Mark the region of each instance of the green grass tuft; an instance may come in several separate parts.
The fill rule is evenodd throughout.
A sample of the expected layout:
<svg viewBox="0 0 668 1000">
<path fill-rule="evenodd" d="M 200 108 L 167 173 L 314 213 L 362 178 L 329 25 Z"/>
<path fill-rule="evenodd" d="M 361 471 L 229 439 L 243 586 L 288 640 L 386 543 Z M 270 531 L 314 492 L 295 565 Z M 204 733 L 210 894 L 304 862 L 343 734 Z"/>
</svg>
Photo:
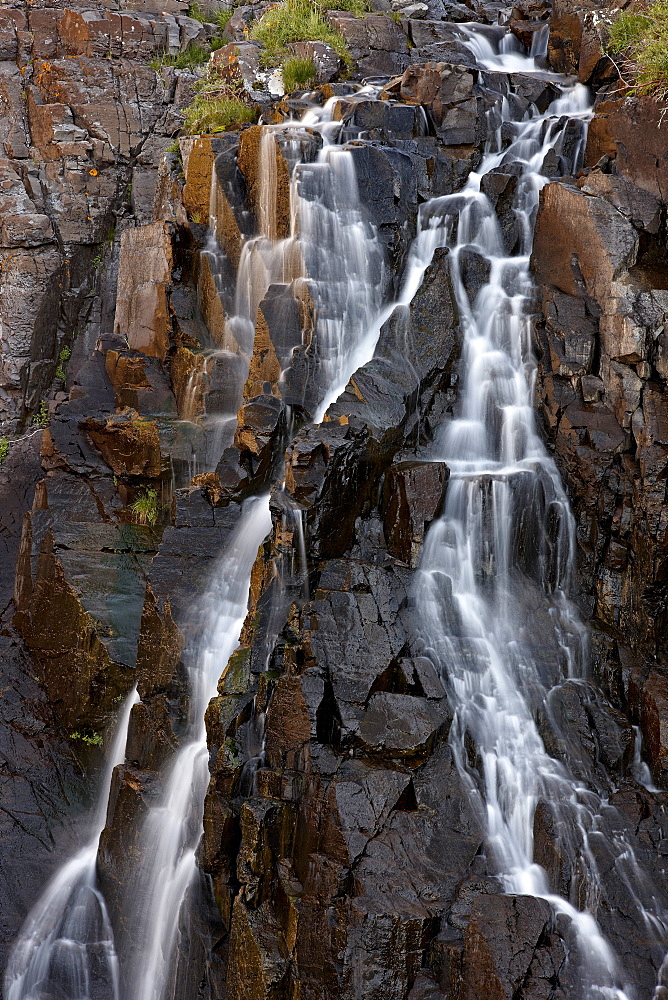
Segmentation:
<svg viewBox="0 0 668 1000">
<path fill-rule="evenodd" d="M 0 465 L 6 459 L 9 453 L 9 440 L 4 436 L 0 438 Z"/>
<path fill-rule="evenodd" d="M 650 96 L 663 101 L 668 100 L 668 0 L 659 0 L 651 4 L 636 4 L 632 9 L 621 12 L 611 26 L 608 50 L 612 55 L 622 55 L 624 62 L 624 71 L 632 79 L 636 93 Z"/>
<path fill-rule="evenodd" d="M 306 59 L 295 56 L 287 60 L 282 67 L 282 74 L 283 82 L 286 92 L 290 93 L 296 90 L 304 89 L 314 83 L 316 76 L 316 68 L 312 59 Z"/>
<path fill-rule="evenodd" d="M 265 65 L 278 65 L 286 55 L 286 48 L 289 43 L 301 41 L 321 41 L 331 45 L 346 65 L 350 65 L 350 56 L 343 35 L 329 24 L 323 16 L 326 8 L 320 3 L 309 0 L 283 0 L 264 14 L 251 30 L 250 36 L 264 45 L 262 60 Z M 347 0 L 351 4 L 357 0 Z"/>
<path fill-rule="evenodd" d="M 205 133 L 213 134 L 236 128 L 246 123 L 256 122 L 258 114 L 257 108 L 232 92 L 229 88 L 213 82 L 205 85 L 196 96 L 192 104 L 184 110 L 184 135 L 193 135 Z"/>
<path fill-rule="evenodd" d="M 192 0 L 188 9 L 188 16 L 189 16 L 197 20 L 201 23 L 205 23 L 207 20 L 206 13 L 200 0 Z"/>
<path fill-rule="evenodd" d="M 172 67 L 178 69 L 189 69 L 207 63 L 210 57 L 210 50 L 195 43 L 190 43 L 183 52 L 176 54 L 165 53 L 151 61 L 150 65 L 157 73 L 163 66 Z"/>
<path fill-rule="evenodd" d="M 32 419 L 33 425 L 43 428 L 47 427 L 50 421 L 50 417 L 47 405 L 45 401 L 41 401 L 37 409 L 34 413 Z"/>
<path fill-rule="evenodd" d="M 158 517 L 158 512 L 157 489 L 148 486 L 129 507 L 137 519 L 138 523 L 144 525 L 154 525 Z"/>
<path fill-rule="evenodd" d="M 71 356 L 71 350 L 65 346 L 60 352 L 59 357 L 59 361 L 55 373 L 55 377 L 64 381 L 66 380 L 66 365 Z"/>
</svg>

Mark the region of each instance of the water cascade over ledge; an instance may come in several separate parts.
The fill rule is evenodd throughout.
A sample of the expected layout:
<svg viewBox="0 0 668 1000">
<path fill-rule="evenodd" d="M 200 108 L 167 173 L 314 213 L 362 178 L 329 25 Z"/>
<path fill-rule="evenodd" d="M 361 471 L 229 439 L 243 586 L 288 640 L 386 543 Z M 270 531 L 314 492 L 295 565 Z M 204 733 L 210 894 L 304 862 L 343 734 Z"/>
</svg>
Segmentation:
<svg viewBox="0 0 668 1000">
<path fill-rule="evenodd" d="M 456 764 L 486 829 L 486 850 L 506 892 L 546 900 L 563 924 L 570 947 L 569 1000 L 641 1000 L 596 918 L 601 857 L 615 867 L 651 940 L 660 985 L 668 986 L 661 968 L 667 942 L 668 908 L 641 869 L 621 822 L 613 839 L 601 830 L 600 815 L 614 813 L 604 795 L 571 775 L 567 763 L 546 750 L 546 730 L 568 742 L 551 710 L 552 691 L 586 677 L 587 634 L 569 597 L 574 575 L 575 543 L 573 520 L 558 471 L 538 435 L 533 412 L 532 289 L 529 267 L 534 223 L 545 163 L 558 161 L 562 175 L 577 173 L 591 111 L 587 89 L 561 80 L 562 95 L 545 110 L 514 120 L 511 103 L 500 94 L 495 136 L 462 191 L 423 203 L 396 301 L 386 303 L 387 266 L 378 236 L 360 202 L 352 154 L 338 144 L 341 125 L 332 119 L 335 99 L 296 122 L 264 127 L 259 156 L 258 230 L 241 248 L 232 315 L 227 317 L 225 351 L 237 348 L 250 365 L 259 307 L 271 286 L 299 287 L 309 296 L 314 315 L 309 391 L 303 412 L 318 423 L 358 369 L 372 359 L 384 325 L 407 311 L 437 250 L 448 249 L 463 346 L 457 418 L 444 424 L 429 458 L 446 464 L 450 473 L 443 509 L 429 530 L 412 586 L 412 599 L 421 614 L 420 652 L 439 669 L 454 716 L 449 737 Z M 59 871 L 30 916 L 14 950 L 5 979 L 6 1000 L 39 1000 L 57 987 L 71 1000 L 98 1000 L 91 970 L 104 965 L 109 1000 L 167 1000 L 175 996 L 175 969 L 184 913 L 195 881 L 209 771 L 205 713 L 237 645 L 248 608 L 252 567 L 271 526 L 270 497 L 266 488 L 245 501 L 240 519 L 219 559 L 203 603 L 205 627 L 196 648 L 186 650 L 188 710 L 181 738 L 141 824 L 133 881 L 122 902 L 125 948 L 117 954 L 106 906 L 95 879 L 98 842 L 104 826 L 113 768 L 122 761 L 134 695 L 121 711 L 89 843 Z M 534 73 L 547 38 L 538 31 L 533 54 L 527 57 L 513 41 L 463 27 L 479 67 L 497 73 Z M 567 893 L 557 894 L 533 854 L 534 817 L 539 803 L 553 814 L 572 873 Z M 513 207 L 520 230 L 519 251 L 509 257 L 494 209 L 480 187 L 484 175 L 509 164 L 518 178 Z M 288 235 L 277 232 L 276 147 L 280 138 L 291 169 Z M 468 295 L 464 271 L 474 257 L 487 275 L 474 295 Z M 294 511 L 301 578 L 308 579 L 302 511 Z M 292 357 L 293 343 L 279 359 L 278 391 L 289 382 Z M 214 264 L 219 256 L 213 194 L 207 253 Z M 302 160 L 304 129 L 319 137 L 317 154 Z M 262 762 L 262 718 L 258 720 L 258 761 Z M 355 99 L 376 93 L 367 87 Z M 207 460 L 215 468 L 218 452 Z"/>
</svg>

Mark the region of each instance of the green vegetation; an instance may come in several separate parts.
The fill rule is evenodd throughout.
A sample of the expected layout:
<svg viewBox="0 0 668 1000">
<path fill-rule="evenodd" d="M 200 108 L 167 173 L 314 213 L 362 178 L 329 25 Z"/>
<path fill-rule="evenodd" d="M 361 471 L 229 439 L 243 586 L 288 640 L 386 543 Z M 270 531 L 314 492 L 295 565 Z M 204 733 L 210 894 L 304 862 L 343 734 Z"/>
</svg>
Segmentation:
<svg viewBox="0 0 668 1000">
<path fill-rule="evenodd" d="M 608 50 L 612 55 L 622 55 L 624 62 L 624 69 L 632 79 L 635 91 L 642 95 L 649 95 L 663 101 L 668 100 L 668 0 L 658 0 L 652 4 L 638 3 L 631 9 L 621 12 L 611 26 Z"/>
<path fill-rule="evenodd" d="M 189 16 L 203 23 L 207 21 L 206 13 L 200 0 L 192 0 L 188 9 L 188 16 Z"/>
<path fill-rule="evenodd" d="M 166 147 L 166 152 L 175 154 L 180 155 L 180 148 L 179 139 L 175 139 L 170 145 Z"/>
<path fill-rule="evenodd" d="M 65 346 L 60 352 L 59 357 L 59 361 L 55 373 L 55 377 L 64 381 L 66 381 L 66 369 L 65 367 L 71 356 L 71 350 Z"/>
<path fill-rule="evenodd" d="M 221 33 L 223 32 L 228 23 L 235 11 L 235 7 L 228 8 L 230 9 L 217 11 L 215 17 L 215 21 Z"/>
<path fill-rule="evenodd" d="M 104 743 L 101 734 L 95 733 L 91 735 L 87 734 L 83 734 L 76 731 L 69 734 L 71 739 L 81 740 L 85 744 L 89 746 L 100 746 Z"/>
<path fill-rule="evenodd" d="M 150 62 L 150 67 L 157 71 L 166 66 L 178 69 L 190 69 L 196 66 L 206 64 L 210 57 L 210 50 L 200 45 L 191 42 L 184 51 L 177 54 L 165 53 Z"/>
<path fill-rule="evenodd" d="M 347 11 L 357 16 L 362 16 L 370 11 L 371 6 L 368 0 L 338 0 L 338 2 L 336 2 L 326 4 L 320 3 L 317 4 L 321 9 L 326 10 Z"/>
<path fill-rule="evenodd" d="M 213 80 L 202 87 L 191 105 L 184 110 L 184 135 L 192 135 L 204 133 L 219 133 L 257 120 L 258 112 L 257 108 L 249 103 L 240 93 L 228 85 Z"/>
<path fill-rule="evenodd" d="M 9 451 L 9 440 L 4 436 L 0 438 L 0 465 L 7 458 Z"/>
<path fill-rule="evenodd" d="M 275 66 L 282 62 L 286 54 L 288 43 L 300 41 L 321 41 L 331 45 L 346 65 L 350 65 L 350 58 L 343 35 L 325 20 L 324 15 L 327 8 L 318 0 L 283 0 L 275 6 L 269 9 L 252 28 L 250 37 L 261 42 L 264 47 L 261 59 L 266 66 Z M 359 4 L 361 13 L 364 5 L 358 0 L 347 0 L 346 9 L 351 9 L 352 4 Z"/>
<path fill-rule="evenodd" d="M 313 84 L 316 76 L 316 68 L 312 59 L 301 58 L 296 56 L 287 60 L 282 67 L 282 74 L 283 82 L 286 92 L 292 92 L 299 89 L 303 89 Z"/>
<path fill-rule="evenodd" d="M 129 507 L 136 517 L 139 524 L 146 525 L 154 525 L 158 517 L 158 510 L 157 489 L 148 486 Z"/>
<path fill-rule="evenodd" d="M 33 425 L 44 428 L 49 424 L 50 418 L 48 407 L 45 401 L 41 401 L 32 418 Z"/>
</svg>

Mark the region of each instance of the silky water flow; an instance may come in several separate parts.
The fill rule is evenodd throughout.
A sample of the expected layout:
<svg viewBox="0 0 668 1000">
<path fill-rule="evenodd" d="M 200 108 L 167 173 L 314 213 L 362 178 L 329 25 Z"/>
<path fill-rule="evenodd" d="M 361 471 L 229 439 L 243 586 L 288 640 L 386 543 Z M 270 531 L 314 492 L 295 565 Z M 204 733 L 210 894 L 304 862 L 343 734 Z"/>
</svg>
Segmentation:
<svg viewBox="0 0 668 1000">
<path fill-rule="evenodd" d="M 322 132 L 323 147 L 314 163 L 295 162 L 291 184 L 291 233 L 287 239 L 277 239 L 275 220 L 277 191 L 275 172 L 277 129 L 267 128 L 261 142 L 260 157 L 262 167 L 258 214 L 259 234 L 244 244 L 239 265 L 234 315 L 228 322 L 231 335 L 250 356 L 258 307 L 272 284 L 305 281 L 315 306 L 316 326 L 313 334 L 318 382 L 324 395 L 334 384 L 344 387 L 353 371 L 356 346 L 381 306 L 382 254 L 374 228 L 363 219 L 351 154 L 334 146 L 328 138 L 331 115 L 325 109 L 311 115 L 311 126 Z M 247 609 L 251 569 L 261 543 L 270 530 L 269 497 L 248 499 L 231 542 L 226 547 L 206 598 L 208 625 L 204 641 L 190 669 L 190 710 L 188 734 L 171 767 L 160 802 L 150 809 L 141 833 L 141 864 L 124 910 L 134 951 L 123 977 L 127 1000 L 162 1000 L 170 986 L 179 931 L 179 913 L 197 871 L 195 853 L 201 835 L 204 803 L 209 775 L 204 714 L 231 654 L 236 647 Z M 296 122 L 281 129 L 294 155 L 299 148 L 297 135 L 304 125 Z"/>
<path fill-rule="evenodd" d="M 99 840 L 106 821 L 108 800 L 114 768 L 124 760 L 130 714 L 139 697 L 135 688 L 122 706 L 105 764 L 94 813 L 90 820 L 90 833 L 87 842 L 58 871 L 34 906 L 11 953 L 5 976 L 4 1000 L 40 1000 L 44 997 L 53 997 L 59 1000 L 87 1000 L 100 995 L 119 1000 L 119 971 L 112 930 L 104 899 L 97 885 L 96 863 Z"/>
<path fill-rule="evenodd" d="M 635 995 L 595 919 L 597 871 L 590 842 L 605 802 L 547 754 L 534 717 L 549 706 L 549 690 L 563 678 L 581 676 L 586 635 L 567 596 L 574 557 L 573 523 L 557 471 L 537 435 L 533 418 L 529 257 L 543 161 L 550 149 L 561 156 L 564 174 L 576 170 L 590 112 L 585 88 L 565 85 L 563 95 L 543 114 L 510 125 L 510 103 L 499 96 L 499 121 L 514 131 L 509 148 L 491 148 L 459 194 L 435 199 L 421 207 L 419 232 L 408 259 L 398 302 L 382 307 L 386 277 L 379 239 L 360 206 L 352 155 L 336 144 L 341 125 L 332 120 L 333 100 L 305 115 L 302 122 L 266 127 L 262 141 L 259 234 L 245 241 L 239 265 L 233 315 L 228 319 L 225 349 L 237 350 L 250 362 L 258 306 L 272 284 L 306 283 L 315 308 L 314 351 L 320 392 L 314 418 L 319 421 L 357 368 L 372 359 L 382 325 L 395 308 L 407 309 L 438 246 L 449 248 L 463 337 L 463 374 L 459 416 L 444 428 L 433 457 L 446 462 L 451 472 L 443 513 L 429 531 L 413 589 L 423 620 L 422 648 L 441 668 L 454 712 L 450 740 L 462 774 L 486 819 L 488 852 L 508 891 L 544 898 L 572 923 L 577 974 L 569 1000 L 631 1000 Z M 136 876 L 123 908 L 133 950 L 121 975 L 104 902 L 95 884 L 95 859 L 114 763 L 122 759 L 132 699 L 121 715 L 90 843 L 61 869 L 34 908 L 13 951 L 5 982 L 6 1000 L 42 1000 L 56 984 L 64 953 L 71 985 L 61 994 L 69 1000 L 92 1000 L 90 977 L 101 962 L 109 983 L 106 996 L 117 1000 L 125 982 L 125 1000 L 165 1000 L 171 993 L 181 911 L 194 876 L 209 771 L 204 714 L 239 635 L 247 608 L 252 564 L 271 525 L 267 495 L 246 501 L 237 527 L 220 559 L 205 601 L 209 626 L 189 669 L 190 705 L 185 737 L 163 779 L 163 792 L 144 820 Z M 582 902 L 555 895 L 533 857 L 533 816 L 538 800 L 547 800 L 572 832 L 568 846 L 579 866 Z M 518 255 L 505 256 L 498 221 L 479 185 L 483 174 L 509 161 L 520 168 L 515 209 L 523 233 Z M 622 833 L 609 848 L 659 952 L 665 945 L 665 911 Z M 531 56 L 523 55 L 513 37 L 461 26 L 480 67 L 499 72 L 535 72 L 546 38 L 541 35 Z M 275 145 L 279 137 L 293 156 L 290 236 L 275 238 Z M 458 268 L 461 253 L 472 248 L 490 263 L 490 279 L 470 303 Z M 299 162 L 299 131 L 306 126 L 320 133 L 323 146 L 313 162 Z M 542 624 L 539 640 L 532 641 L 532 616 L 538 606 Z M 212 217 L 209 255 L 219 256 Z M 467 738 L 475 744 L 476 767 L 468 761 Z"/>
<path fill-rule="evenodd" d="M 607 855 L 641 925 L 654 943 L 654 961 L 662 984 L 668 910 L 639 865 L 624 834 L 605 835 L 600 820 L 607 810 L 607 827 L 618 825 L 606 800 L 547 753 L 536 719 L 542 717 L 558 729 L 550 710 L 550 695 L 564 680 L 582 678 L 586 665 L 586 633 L 568 596 L 575 560 L 574 524 L 555 464 L 537 434 L 533 408 L 534 366 L 531 344 L 532 287 L 528 262 L 540 189 L 547 181 L 540 169 L 551 149 L 561 157 L 563 174 L 578 170 L 590 111 L 586 88 L 575 84 L 542 115 L 512 125 L 512 142 L 504 149 L 490 149 L 461 192 L 429 202 L 422 210 L 422 231 L 416 243 L 414 268 L 431 256 L 433 246 L 448 247 L 463 339 L 461 385 L 457 417 L 442 428 L 432 456 L 447 463 L 450 473 L 443 511 L 427 534 L 412 594 L 421 616 L 421 650 L 441 669 L 454 715 L 449 738 L 461 774 L 485 819 L 487 853 L 507 892 L 545 898 L 570 926 L 569 980 L 574 1000 L 619 1000 L 639 996 L 595 920 L 601 882 L 596 861 Z M 561 845 L 574 869 L 567 899 L 557 894 L 533 856 L 534 813 L 539 802 L 546 803 L 563 835 Z M 520 252 L 509 258 L 496 214 L 480 186 L 483 175 L 507 163 L 519 177 L 514 207 L 522 232 Z M 517 52 L 516 43 L 494 53 L 488 39 L 470 31 L 470 47 L 483 65 L 498 72 L 533 71 L 534 63 Z M 459 265 L 471 250 L 486 260 L 490 277 L 470 302 Z M 503 116 L 508 122 L 508 103 L 503 101 Z"/>
</svg>

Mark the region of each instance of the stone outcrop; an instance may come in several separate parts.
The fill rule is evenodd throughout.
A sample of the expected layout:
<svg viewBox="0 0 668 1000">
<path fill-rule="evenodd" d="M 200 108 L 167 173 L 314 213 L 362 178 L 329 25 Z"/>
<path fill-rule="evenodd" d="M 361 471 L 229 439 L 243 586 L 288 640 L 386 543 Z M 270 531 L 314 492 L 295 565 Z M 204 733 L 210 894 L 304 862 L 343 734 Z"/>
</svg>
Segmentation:
<svg viewBox="0 0 668 1000">
<path fill-rule="evenodd" d="M 602 100 L 589 129 L 584 171 L 575 181 L 551 183 L 542 191 L 532 259 L 541 295 L 542 321 L 537 328 L 540 355 L 538 397 L 547 435 L 569 491 L 577 525 L 581 606 L 595 621 L 596 670 L 618 706 L 641 725 L 655 779 L 664 781 L 665 738 L 658 718 L 666 669 L 664 567 L 666 556 L 665 487 L 668 458 L 664 412 L 667 397 L 664 337 L 668 308 L 665 238 L 666 158 L 658 127 L 659 108 L 650 98 Z M 564 9 L 552 23 L 551 59 L 558 69 L 566 58 L 584 81 L 594 79 L 587 32 L 595 15 Z M 565 31 L 570 38 L 568 50 L 559 42 Z"/>
</svg>

